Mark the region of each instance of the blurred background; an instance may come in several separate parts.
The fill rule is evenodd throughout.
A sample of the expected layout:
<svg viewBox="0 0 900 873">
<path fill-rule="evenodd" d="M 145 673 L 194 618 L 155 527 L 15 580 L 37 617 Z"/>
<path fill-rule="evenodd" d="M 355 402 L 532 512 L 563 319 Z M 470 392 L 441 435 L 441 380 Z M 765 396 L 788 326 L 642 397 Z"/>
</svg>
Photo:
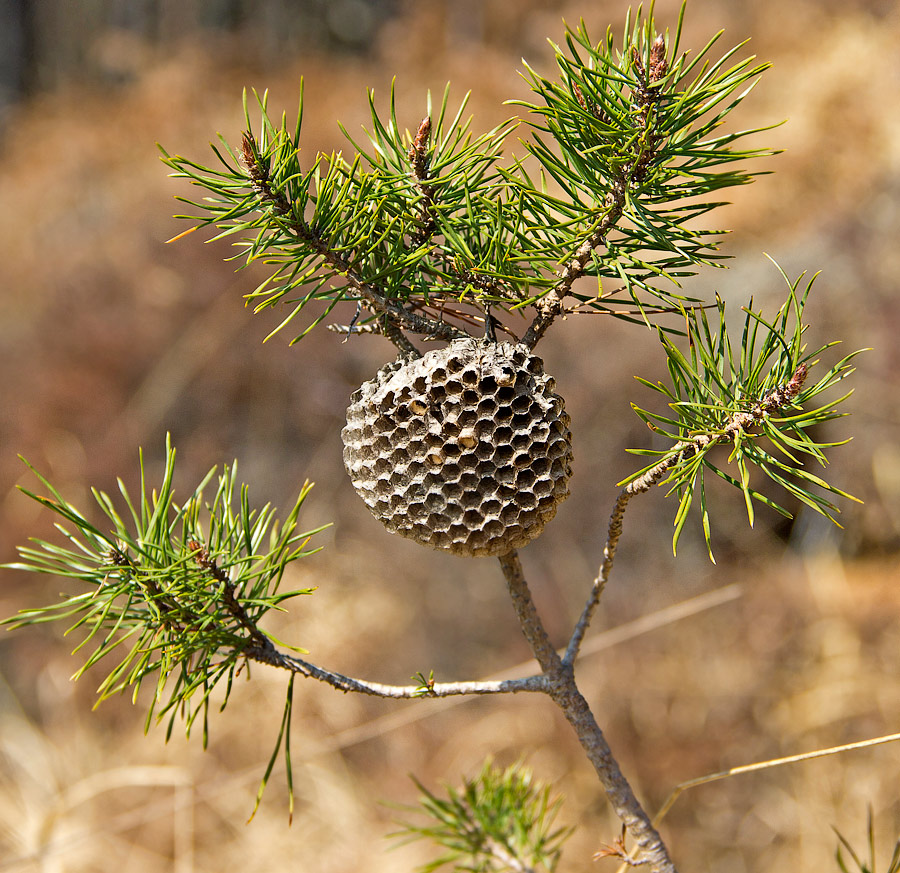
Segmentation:
<svg viewBox="0 0 900 873">
<path fill-rule="evenodd" d="M 215 132 L 239 141 L 242 87 L 269 88 L 271 109 L 295 112 L 301 74 L 307 83 L 303 139 L 308 156 L 344 146 L 336 120 L 354 132 L 367 120 L 366 86 L 382 107 L 394 76 L 400 123 L 414 129 L 424 113 L 427 89 L 439 96 L 448 80 L 457 101 L 470 89 L 476 132 L 513 114 L 503 100 L 526 97 L 521 58 L 548 75 L 564 24 L 584 17 L 595 38 L 624 24 L 624 2 L 445 0 L 0 0 L 0 561 L 29 536 L 52 536 L 51 521 L 15 488 L 36 485 L 16 455 L 28 457 L 74 504 L 90 508 L 90 485 L 113 492 L 116 476 L 136 487 L 138 446 L 158 472 L 167 430 L 178 448 L 178 480 L 185 492 L 211 467 L 237 459 L 254 501 L 286 506 L 307 477 L 317 483 L 304 511 L 307 527 L 335 522 L 289 581 L 320 588 L 271 629 L 329 668 L 375 680 L 402 683 L 431 668 L 439 680 L 483 677 L 527 659 L 496 563 L 443 556 L 384 533 L 352 491 L 342 469 L 339 433 L 349 393 L 393 355 L 384 339 L 316 333 L 291 349 L 282 335 L 262 344 L 280 314 L 251 315 L 241 299 L 265 274 L 234 269 L 227 243 L 204 244 L 199 234 L 166 246 L 186 226 L 171 217 L 185 188 L 167 177 L 154 143 L 205 163 Z M 900 542 L 900 381 L 898 371 L 900 187 L 900 12 L 890 0 L 691 1 L 682 44 L 698 49 L 723 28 L 722 50 L 750 36 L 749 50 L 773 65 L 736 118 L 742 128 L 788 120 L 756 141 L 784 152 L 758 168 L 776 173 L 734 192 L 715 220 L 734 231 L 723 246 L 734 261 L 690 280 L 692 295 L 723 294 L 735 311 L 751 297 L 774 312 L 786 291 L 766 251 L 791 275 L 821 271 L 807 312 L 811 345 L 841 338 L 843 351 L 871 346 L 853 379 L 852 418 L 833 422 L 827 437 L 854 441 L 834 451 L 828 478 L 866 502 L 843 505 L 843 530 L 801 513 L 792 525 L 764 511 L 749 531 L 738 494 L 713 486 L 715 567 L 708 562 L 696 519 L 671 557 L 672 502 L 656 492 L 631 505 L 613 579 L 597 616 L 580 681 L 626 772 L 651 810 L 679 782 L 727 767 L 890 733 L 900 724 L 897 546 Z M 414 802 L 410 772 L 431 787 L 477 773 L 488 753 L 504 765 L 521 757 L 565 795 L 564 820 L 579 825 L 560 870 L 615 869 L 589 857 L 619 831 L 567 725 L 545 701 L 525 698 L 394 703 L 347 697 L 308 682 L 299 686 L 293 736 L 297 809 L 288 828 L 283 770 L 277 767 L 256 820 L 245 825 L 278 728 L 285 677 L 259 669 L 212 724 L 209 750 L 154 729 L 144 738 L 142 706 L 114 700 L 93 711 L 92 679 L 72 684 L 74 640 L 49 627 L 0 635 L 0 871 L 196 872 L 245 868 L 334 872 L 411 870 L 431 855 L 419 844 L 389 851 L 396 805 Z M 572 494 L 547 532 L 521 555 L 550 633 L 562 644 L 581 606 L 600 557 L 616 483 L 639 463 L 624 448 L 646 445 L 647 433 L 628 405 L 657 402 L 631 377 L 662 378 L 665 366 L 651 334 L 594 315 L 556 324 L 540 348 L 572 415 L 576 457 Z M 870 803 L 883 854 L 900 830 L 900 746 L 891 745 L 730 779 L 687 792 L 662 828 L 681 869 L 736 873 L 835 869 L 833 826 L 860 845 Z M 2 571 L 0 615 L 49 601 L 62 585 Z M 660 0 L 655 9 L 661 26 L 675 26 L 678 4 Z"/>
</svg>

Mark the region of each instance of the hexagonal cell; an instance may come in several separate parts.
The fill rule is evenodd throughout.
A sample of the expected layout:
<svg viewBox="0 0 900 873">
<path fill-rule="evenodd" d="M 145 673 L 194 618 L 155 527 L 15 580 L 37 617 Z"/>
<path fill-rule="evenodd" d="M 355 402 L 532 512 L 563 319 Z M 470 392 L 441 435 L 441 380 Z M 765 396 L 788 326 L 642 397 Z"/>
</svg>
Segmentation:
<svg viewBox="0 0 900 873">
<path fill-rule="evenodd" d="M 478 413 L 473 409 L 464 409 L 459 412 L 456 420 L 460 428 L 467 427 L 471 427 L 475 426 L 478 419 Z"/>
<path fill-rule="evenodd" d="M 426 441 L 422 439 L 411 439 L 407 444 L 407 456 L 410 458 L 421 458 L 425 453 L 427 445 Z"/>
<path fill-rule="evenodd" d="M 522 452 L 514 456 L 512 464 L 517 468 L 529 467 L 531 460 L 531 455 L 527 452 Z"/>
<path fill-rule="evenodd" d="M 519 523 L 526 529 L 536 522 L 538 518 L 538 514 L 536 510 L 528 510 L 520 513 L 518 520 Z"/>
<path fill-rule="evenodd" d="M 447 395 L 447 391 L 444 385 L 440 384 L 432 384 L 429 390 L 428 395 L 432 402 L 433 403 L 440 403 Z M 439 380 L 443 382 L 443 379 Z"/>
<path fill-rule="evenodd" d="M 531 463 L 531 468 L 537 476 L 544 476 L 549 473 L 551 466 L 551 461 L 545 457 L 538 457 Z"/>
<path fill-rule="evenodd" d="M 494 414 L 494 421 L 501 421 L 505 423 L 511 420 L 513 416 L 512 406 L 500 406 Z"/>
<path fill-rule="evenodd" d="M 457 462 L 462 471 L 473 470 L 477 467 L 479 460 L 478 456 L 473 452 L 467 452 L 460 455 Z"/>
<path fill-rule="evenodd" d="M 546 454 L 548 458 L 555 459 L 561 458 L 567 455 L 569 450 L 566 442 L 561 439 L 556 439 L 547 447 Z"/>
<path fill-rule="evenodd" d="M 495 445 L 493 456 L 494 462 L 499 465 L 505 465 L 509 464 L 514 456 L 514 451 L 511 446 L 503 444 Z"/>
<path fill-rule="evenodd" d="M 508 404 L 516 397 L 516 389 L 511 385 L 506 385 L 499 388 L 495 394 L 498 403 L 504 404 Z"/>
<path fill-rule="evenodd" d="M 544 460 L 546 459 L 547 449 L 548 447 L 546 443 L 539 441 L 533 441 L 528 452 L 534 457 L 536 462 L 539 459 Z"/>
<path fill-rule="evenodd" d="M 503 505 L 499 514 L 499 518 L 502 523 L 507 526 L 516 520 L 519 514 L 519 509 L 515 504 L 507 503 Z"/>
<path fill-rule="evenodd" d="M 465 492 L 463 486 L 458 482 L 446 482 L 441 489 L 443 494 L 446 498 L 448 503 L 452 503 L 460 500 Z"/>
<path fill-rule="evenodd" d="M 461 428 L 456 440 L 458 446 L 459 445 L 461 450 L 470 450 L 476 447 L 479 440 L 474 428 L 471 427 Z"/>
<path fill-rule="evenodd" d="M 478 386 L 478 389 L 481 395 L 491 395 L 498 389 L 497 379 L 492 375 L 488 374 L 482 376 Z"/>
<path fill-rule="evenodd" d="M 496 400 L 490 396 L 483 396 L 477 405 L 477 411 L 480 417 L 485 418 L 490 418 L 496 410 L 498 405 Z"/>
<path fill-rule="evenodd" d="M 484 440 L 490 438 L 493 433 L 496 426 L 495 422 L 489 419 L 482 419 L 477 421 L 474 426 L 476 435 L 479 439 Z"/>
<path fill-rule="evenodd" d="M 510 444 L 514 435 L 512 428 L 506 425 L 496 427 L 494 434 L 494 440 L 495 444 Z"/>
<path fill-rule="evenodd" d="M 483 523 L 483 517 L 479 509 L 475 508 L 468 508 L 463 514 L 463 523 L 469 528 L 475 528 L 480 527 Z"/>
<path fill-rule="evenodd" d="M 534 494 L 526 491 L 518 493 L 518 501 L 520 508 L 524 511 L 534 509 L 537 505 L 538 501 Z"/>
<path fill-rule="evenodd" d="M 498 516 L 502 508 L 501 502 L 495 498 L 489 498 L 491 499 L 484 500 L 481 506 L 482 513 L 486 516 Z"/>
<path fill-rule="evenodd" d="M 394 422 L 387 416 L 380 416 L 373 421 L 372 426 L 372 431 L 375 433 L 389 433 L 393 431 L 395 427 Z"/>
<path fill-rule="evenodd" d="M 477 491 L 480 482 L 480 478 L 475 472 L 467 471 L 463 471 L 458 480 L 462 488 L 466 491 Z"/>
<path fill-rule="evenodd" d="M 427 524 L 431 532 L 445 532 L 449 530 L 451 523 L 450 517 L 442 513 L 433 513 L 428 517 Z"/>
<path fill-rule="evenodd" d="M 473 451 L 473 453 L 478 460 L 487 460 L 492 458 L 495 447 L 492 442 L 486 441 L 482 441 L 477 445 Z"/>
<path fill-rule="evenodd" d="M 389 453 L 391 449 L 391 441 L 387 436 L 381 435 L 374 439 L 371 448 L 372 452 L 376 455 L 384 455 Z"/>
<path fill-rule="evenodd" d="M 530 469 L 526 468 L 519 471 L 516 478 L 516 484 L 519 489 L 528 489 L 536 484 L 536 474 Z"/>
<path fill-rule="evenodd" d="M 531 487 L 532 491 L 540 498 L 551 494 L 553 489 L 553 484 L 552 480 L 545 478 L 540 478 L 535 481 Z"/>
<path fill-rule="evenodd" d="M 448 532 L 453 541 L 458 542 L 462 542 L 466 540 L 469 534 L 469 529 L 461 523 L 453 523 Z"/>
<path fill-rule="evenodd" d="M 510 405 L 514 412 L 518 413 L 527 411 L 531 409 L 533 401 L 530 396 L 523 394 L 519 394 L 510 400 Z"/>
<path fill-rule="evenodd" d="M 465 367 L 466 360 L 465 356 L 457 354 L 453 354 L 448 359 L 446 365 L 449 373 L 457 373 Z"/>
<path fill-rule="evenodd" d="M 470 387 L 477 386 L 479 381 L 479 374 L 477 369 L 473 366 L 468 366 L 461 372 L 461 380 L 465 386 Z"/>
<path fill-rule="evenodd" d="M 445 479 L 450 481 L 455 480 L 460 476 L 461 472 L 459 465 L 454 462 L 445 462 L 442 469 L 442 474 Z"/>
<path fill-rule="evenodd" d="M 468 509 L 477 507 L 481 504 L 483 497 L 478 491 L 470 490 L 465 490 L 462 494 L 458 501 L 460 506 L 465 509 Z"/>
<path fill-rule="evenodd" d="M 424 504 L 427 510 L 431 513 L 443 511 L 446 506 L 446 501 L 439 492 L 429 492 L 424 499 Z"/>
<path fill-rule="evenodd" d="M 409 503 L 407 510 L 409 517 L 415 520 L 424 519 L 429 514 L 424 501 L 417 500 Z"/>
<path fill-rule="evenodd" d="M 515 468 L 512 466 L 498 467 L 492 464 L 493 470 L 493 477 L 487 469 L 481 474 L 486 478 L 492 478 L 498 483 L 502 485 L 507 485 L 512 487 L 515 480 Z M 481 470 L 481 463 L 478 469 Z"/>
<path fill-rule="evenodd" d="M 462 393 L 462 401 L 464 405 L 470 409 L 475 407 L 478 403 L 481 396 L 475 389 L 469 388 L 465 388 Z"/>
<path fill-rule="evenodd" d="M 543 514 L 552 510 L 554 511 L 557 504 L 557 501 L 552 494 L 548 494 L 544 495 L 541 495 L 538 502 L 538 508 Z"/>
<path fill-rule="evenodd" d="M 432 533 L 428 526 L 423 523 L 416 523 L 410 526 L 410 532 L 415 539 L 426 542 L 430 542 Z"/>
<path fill-rule="evenodd" d="M 373 472 L 376 476 L 389 475 L 393 470 L 393 466 L 388 458 L 383 456 L 380 456 L 375 458 L 373 466 Z"/>
<path fill-rule="evenodd" d="M 389 459 L 394 470 L 399 466 L 404 464 L 408 459 L 407 451 L 405 447 L 397 447 L 392 453 Z"/>
<path fill-rule="evenodd" d="M 477 553 L 483 551 L 486 547 L 488 543 L 488 539 L 484 532 L 479 530 L 476 530 L 469 533 L 466 542 L 466 548 L 471 552 Z"/>
<path fill-rule="evenodd" d="M 445 384 L 446 393 L 449 395 L 457 395 L 463 391 L 463 384 L 456 378 L 450 378 Z"/>
<path fill-rule="evenodd" d="M 517 541 L 524 533 L 523 526 L 517 523 L 514 523 L 507 526 L 505 532 L 505 541 L 510 542 Z"/>
<path fill-rule="evenodd" d="M 495 539 L 500 538 L 503 534 L 506 526 L 498 519 L 491 519 L 484 525 L 483 530 L 486 536 L 491 539 Z"/>
</svg>

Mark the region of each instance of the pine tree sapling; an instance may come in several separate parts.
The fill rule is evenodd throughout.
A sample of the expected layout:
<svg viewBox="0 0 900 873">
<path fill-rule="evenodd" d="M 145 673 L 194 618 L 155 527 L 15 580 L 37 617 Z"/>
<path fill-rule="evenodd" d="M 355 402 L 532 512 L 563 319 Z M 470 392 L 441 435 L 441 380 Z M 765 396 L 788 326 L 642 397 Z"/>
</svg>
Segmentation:
<svg viewBox="0 0 900 873">
<path fill-rule="evenodd" d="M 254 126 L 245 93 L 245 128 L 236 147 L 220 135 L 213 168 L 162 150 L 172 174 L 203 190 L 189 219 L 236 241 L 241 262 L 267 264 L 271 275 L 246 297 L 257 312 L 288 306 L 274 333 L 304 318 L 293 343 L 343 310 L 350 323 L 326 325 L 339 334 L 382 337 L 393 345 L 393 358 L 352 395 L 343 432 L 344 461 L 354 488 L 388 530 L 458 556 L 497 556 L 517 620 L 540 668 L 533 676 L 503 681 L 440 681 L 420 670 L 411 685 L 389 685 L 348 676 L 315 665 L 259 627 L 268 612 L 304 591 L 278 593 L 287 564 L 311 552 L 296 520 L 308 488 L 279 525 L 270 507 L 254 511 L 233 470 L 221 474 L 212 502 L 204 502 L 212 474 L 182 504 L 174 499 L 171 446 L 162 486 L 133 502 L 123 487 L 123 513 L 106 494 L 94 493 L 112 528 L 103 533 L 42 478 L 50 496 L 29 495 L 60 516 L 66 547 L 40 541 L 21 549 L 20 569 L 79 579 L 89 588 L 6 620 L 15 627 L 68 617 L 93 648 L 80 672 L 110 657 L 119 660 L 101 686 L 101 696 L 137 689 L 151 675 L 155 686 L 148 717 L 205 717 L 212 690 L 224 680 L 226 703 L 236 671 L 253 661 L 289 672 L 282 722 L 263 785 L 283 749 L 290 784 L 290 727 L 295 677 L 314 678 L 342 691 L 405 699 L 526 692 L 549 696 L 571 726 L 624 830 L 597 852 L 658 873 L 675 873 L 669 850 L 621 769 L 574 675 L 579 651 L 612 570 L 630 499 L 662 484 L 676 497 L 674 547 L 694 505 L 712 557 L 712 520 L 703 477 L 712 473 L 739 489 L 752 525 L 756 501 L 790 514 L 751 477 L 754 470 L 803 504 L 833 520 L 844 492 L 807 468 L 810 462 L 824 466 L 833 445 L 812 429 L 841 415 L 828 392 L 852 372 L 853 354 L 823 365 L 833 344 L 807 349 L 803 311 L 812 285 L 789 281 L 784 305 L 772 316 L 748 303 L 738 335 L 727 320 L 724 302 L 691 298 L 682 287 L 702 266 L 719 264 L 718 229 L 700 225 L 725 190 L 753 180 L 741 163 L 773 152 L 739 147 L 754 130 L 725 131 L 723 124 L 766 69 L 734 47 L 715 59 L 716 36 L 696 54 L 681 48 L 683 7 L 674 31 L 657 31 L 652 8 L 627 17 L 623 36 L 592 40 L 583 22 L 555 46 L 556 78 L 525 68 L 533 102 L 517 101 L 525 115 L 477 136 L 462 104 L 453 112 L 447 91 L 409 131 L 401 126 L 392 92 L 386 114 L 369 94 L 371 124 L 360 142 L 345 131 L 350 157 L 301 150 L 302 99 L 295 124 L 269 114 L 266 95 L 252 95 L 261 120 Z M 555 323 L 583 311 L 629 322 L 668 365 L 668 380 L 645 383 L 665 405 L 635 409 L 657 442 L 634 450 L 651 461 L 619 484 L 599 569 L 563 650 L 550 640 L 533 600 L 517 550 L 537 538 L 568 493 L 573 457 L 570 417 L 534 349 Z M 562 834 L 549 828 L 556 808 L 522 769 L 488 770 L 445 801 L 423 789 L 423 805 L 437 825 L 406 829 L 444 846 L 443 860 L 466 870 L 554 870 Z"/>
</svg>

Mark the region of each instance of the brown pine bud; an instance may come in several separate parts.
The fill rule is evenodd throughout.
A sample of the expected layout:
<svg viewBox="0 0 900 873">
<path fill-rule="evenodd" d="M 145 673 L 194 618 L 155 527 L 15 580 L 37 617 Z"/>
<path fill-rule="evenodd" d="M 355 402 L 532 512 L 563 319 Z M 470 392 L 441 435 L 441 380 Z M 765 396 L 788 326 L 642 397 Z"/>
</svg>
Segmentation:
<svg viewBox="0 0 900 873">
<path fill-rule="evenodd" d="M 657 81 L 665 76 L 668 69 L 668 64 L 665 53 L 665 42 L 662 35 L 658 35 L 651 46 L 650 55 L 650 66 L 649 75 L 650 81 Z"/>
</svg>

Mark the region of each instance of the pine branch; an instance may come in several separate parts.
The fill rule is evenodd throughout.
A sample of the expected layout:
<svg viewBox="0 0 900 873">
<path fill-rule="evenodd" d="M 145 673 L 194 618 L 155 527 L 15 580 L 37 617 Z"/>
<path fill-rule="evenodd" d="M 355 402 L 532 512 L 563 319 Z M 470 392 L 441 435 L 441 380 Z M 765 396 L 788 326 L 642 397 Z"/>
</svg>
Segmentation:
<svg viewBox="0 0 900 873">
<path fill-rule="evenodd" d="M 383 332 L 402 352 L 407 353 L 413 348 L 399 331 L 400 326 L 430 338 L 449 340 L 467 335 L 447 324 L 414 313 L 388 297 L 386 293 L 375 284 L 364 280 L 345 257 L 330 248 L 320 235 L 298 216 L 293 205 L 282 192 L 275 192 L 270 183 L 268 167 L 260 160 L 258 147 L 251 131 L 243 133 L 241 160 L 262 206 L 269 206 L 301 243 L 320 256 L 323 262 L 335 272 L 345 277 L 348 282 L 369 304 L 373 312 L 384 316 Z"/>
<path fill-rule="evenodd" d="M 242 654 L 245 658 L 287 670 L 293 673 L 320 681 L 344 692 L 355 692 L 377 697 L 399 699 L 432 698 L 468 695 L 482 695 L 504 693 L 538 692 L 547 690 L 544 676 L 532 676 L 519 679 L 499 680 L 486 680 L 440 683 L 432 682 L 403 686 L 377 683 L 348 676 L 319 667 L 300 658 L 282 653 L 269 643 L 268 645 L 252 646 L 243 649 Z"/>
<path fill-rule="evenodd" d="M 572 665 L 563 661 L 551 644 L 533 602 L 517 553 L 513 552 L 499 559 L 513 604 L 524 634 L 548 681 L 547 693 L 569 721 L 596 772 L 614 812 L 627 828 L 653 873 L 676 873 L 675 868 L 659 835 L 622 772 L 587 702 L 576 685 Z"/>
</svg>

